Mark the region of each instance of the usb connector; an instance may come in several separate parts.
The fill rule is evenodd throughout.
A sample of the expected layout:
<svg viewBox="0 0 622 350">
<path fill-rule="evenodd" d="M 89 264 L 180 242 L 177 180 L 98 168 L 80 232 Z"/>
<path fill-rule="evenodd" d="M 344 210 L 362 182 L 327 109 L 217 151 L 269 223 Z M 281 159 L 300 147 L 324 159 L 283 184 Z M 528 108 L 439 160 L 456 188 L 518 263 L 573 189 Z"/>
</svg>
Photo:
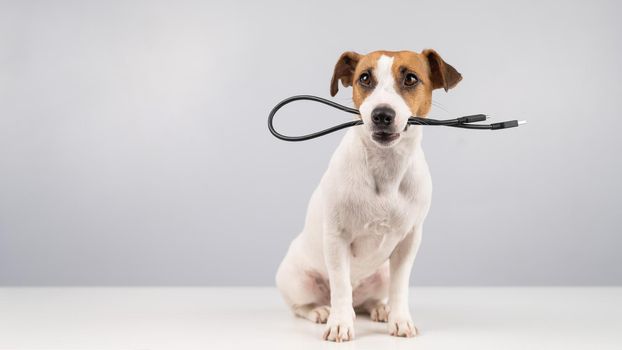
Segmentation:
<svg viewBox="0 0 622 350">
<path fill-rule="evenodd" d="M 512 120 L 510 121 L 500 122 L 491 124 L 491 130 L 504 129 L 508 128 L 519 127 L 518 126 L 526 123 L 526 121 L 522 121 Z"/>
</svg>

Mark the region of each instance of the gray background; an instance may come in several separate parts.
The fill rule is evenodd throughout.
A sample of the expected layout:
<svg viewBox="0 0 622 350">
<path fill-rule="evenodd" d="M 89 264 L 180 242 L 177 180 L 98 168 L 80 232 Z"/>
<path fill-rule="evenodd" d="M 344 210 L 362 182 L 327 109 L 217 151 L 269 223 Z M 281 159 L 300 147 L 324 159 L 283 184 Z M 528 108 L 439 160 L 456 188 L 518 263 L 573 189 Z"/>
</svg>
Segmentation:
<svg viewBox="0 0 622 350">
<path fill-rule="evenodd" d="M 284 143 L 273 138 L 266 129 L 266 114 L 279 99 L 303 92 L 327 97 L 333 65 L 341 52 L 434 48 L 464 75 L 463 83 L 449 93 L 437 92 L 431 116 L 441 118 L 484 111 L 497 119 L 529 119 L 527 127 L 494 133 L 435 128 L 425 129 L 424 144 L 436 189 L 412 283 L 419 285 L 622 285 L 622 232 L 620 223 L 622 162 L 620 154 L 622 57 L 621 6 L 612 1 L 402 1 L 207 2 L 198 1 L 22 1 L 0 2 L 0 285 L 272 285 L 274 273 L 292 238 L 301 230 L 307 201 L 342 134 L 300 144 Z M 350 118 L 323 106 L 306 103 L 286 108 L 277 126 L 289 133 L 315 130 Z M 335 101 L 350 104 L 350 89 L 342 89 Z"/>
</svg>

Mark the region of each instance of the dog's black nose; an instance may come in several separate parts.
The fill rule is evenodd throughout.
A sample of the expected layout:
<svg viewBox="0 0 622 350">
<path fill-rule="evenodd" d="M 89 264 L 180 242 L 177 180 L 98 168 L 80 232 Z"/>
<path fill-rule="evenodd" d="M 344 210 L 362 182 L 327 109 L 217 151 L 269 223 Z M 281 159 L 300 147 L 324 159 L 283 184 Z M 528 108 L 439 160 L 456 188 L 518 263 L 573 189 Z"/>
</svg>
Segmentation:
<svg viewBox="0 0 622 350">
<path fill-rule="evenodd" d="M 374 125 L 381 126 L 389 126 L 393 121 L 395 117 L 395 112 L 392 108 L 385 106 L 381 106 L 374 109 L 371 114 L 372 120 Z"/>
</svg>

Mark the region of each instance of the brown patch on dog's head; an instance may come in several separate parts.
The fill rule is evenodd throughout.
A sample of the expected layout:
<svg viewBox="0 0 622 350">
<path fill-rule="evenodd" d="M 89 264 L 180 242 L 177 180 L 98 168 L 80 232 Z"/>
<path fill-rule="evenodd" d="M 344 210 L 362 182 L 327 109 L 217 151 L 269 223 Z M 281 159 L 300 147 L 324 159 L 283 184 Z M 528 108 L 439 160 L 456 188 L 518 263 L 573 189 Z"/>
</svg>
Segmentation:
<svg viewBox="0 0 622 350">
<path fill-rule="evenodd" d="M 416 116 L 426 116 L 431 107 L 431 97 L 433 88 L 432 79 L 428 62 L 424 55 L 415 52 L 407 51 L 400 51 L 395 54 L 392 70 L 393 75 L 396 82 L 396 91 L 398 91 L 410 109 L 412 114 Z M 414 75 L 418 81 L 413 87 L 407 87 L 404 83 L 408 75 Z"/>
</svg>

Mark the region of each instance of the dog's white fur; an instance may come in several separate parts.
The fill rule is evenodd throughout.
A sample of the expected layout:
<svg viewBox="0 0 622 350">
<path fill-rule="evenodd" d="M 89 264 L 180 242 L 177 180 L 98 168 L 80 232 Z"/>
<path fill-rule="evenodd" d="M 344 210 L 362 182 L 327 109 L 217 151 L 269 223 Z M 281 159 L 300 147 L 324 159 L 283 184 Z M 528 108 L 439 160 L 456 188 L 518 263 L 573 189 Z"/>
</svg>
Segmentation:
<svg viewBox="0 0 622 350">
<path fill-rule="evenodd" d="M 391 71 L 393 57 L 381 56 L 373 73 L 377 83 L 375 89 L 364 101 L 359 108 L 364 122 L 363 126 L 349 129 L 333 156 L 326 172 L 310 200 L 305 225 L 301 234 L 295 238 L 279 268 L 276 279 L 279 290 L 296 315 L 318 322 L 328 322 L 323 338 L 335 341 L 351 340 L 354 336 L 353 321 L 356 309 L 370 313 L 373 320 L 388 322 L 391 335 L 411 336 L 417 333 L 409 309 L 409 276 L 422 236 L 422 226 L 430 205 L 432 187 L 430 174 L 421 145 L 421 126 L 411 126 L 404 130 L 411 112 L 400 94 L 394 90 L 395 81 Z M 396 111 L 395 129 L 401 136 L 389 145 L 376 143 L 371 137 L 371 111 L 379 105 L 387 105 Z"/>
</svg>

